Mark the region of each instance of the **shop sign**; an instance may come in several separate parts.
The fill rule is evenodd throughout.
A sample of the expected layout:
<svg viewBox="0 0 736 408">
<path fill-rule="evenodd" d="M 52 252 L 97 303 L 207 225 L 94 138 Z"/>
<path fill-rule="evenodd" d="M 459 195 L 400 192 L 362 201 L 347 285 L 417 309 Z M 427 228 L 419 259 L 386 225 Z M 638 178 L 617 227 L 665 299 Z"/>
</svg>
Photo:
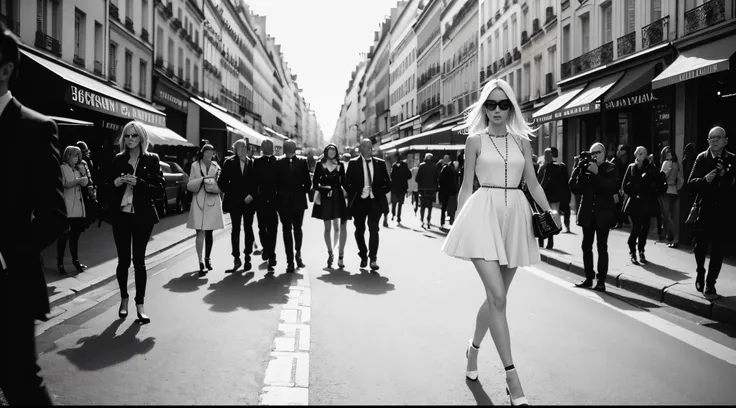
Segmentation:
<svg viewBox="0 0 736 408">
<path fill-rule="evenodd" d="M 649 93 L 640 94 L 608 101 L 605 104 L 606 110 L 613 109 L 623 108 L 640 104 L 647 103 L 658 100 L 658 98 L 651 92 L 647 92 Z"/>
<path fill-rule="evenodd" d="M 711 74 L 719 71 L 719 64 L 715 64 L 694 70 L 683 73 L 678 76 L 678 81 L 680 82 Z M 728 61 L 726 61 L 726 68 L 728 68 Z"/>
<path fill-rule="evenodd" d="M 561 119 L 567 117 L 579 115 L 598 111 L 600 107 L 599 103 L 591 103 L 579 106 L 578 106 L 560 111 L 554 113 L 554 119 Z"/>
<path fill-rule="evenodd" d="M 161 103 L 165 105 L 184 112 L 188 112 L 188 103 L 187 98 L 184 98 L 178 95 L 178 93 L 174 91 L 164 84 L 160 78 L 156 87 L 156 91 L 153 96 L 154 101 Z"/>
<path fill-rule="evenodd" d="M 138 120 L 142 122 L 156 126 L 165 127 L 165 116 L 137 108 L 117 100 L 97 93 L 73 84 L 70 84 L 65 96 L 67 101 L 87 109 L 133 120 Z"/>
</svg>

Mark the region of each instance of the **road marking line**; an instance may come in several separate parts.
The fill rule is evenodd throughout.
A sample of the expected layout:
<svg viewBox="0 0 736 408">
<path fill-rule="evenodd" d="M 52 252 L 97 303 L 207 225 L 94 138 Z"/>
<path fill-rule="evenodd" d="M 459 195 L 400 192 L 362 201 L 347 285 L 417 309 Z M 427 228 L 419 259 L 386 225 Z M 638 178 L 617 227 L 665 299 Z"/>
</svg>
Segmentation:
<svg viewBox="0 0 736 408">
<path fill-rule="evenodd" d="M 716 342 L 654 315 L 647 311 L 638 309 L 634 310 L 622 310 L 611 304 L 604 301 L 596 292 L 585 290 L 577 290 L 572 284 L 565 280 L 548 273 L 535 267 L 525 267 L 524 269 L 537 276 L 589 299 L 609 308 L 617 311 L 646 325 L 655 329 L 732 365 L 736 365 L 736 351 Z"/>
<path fill-rule="evenodd" d="M 259 400 L 259 405 L 308 405 L 310 332 L 311 310 L 311 293 L 308 269 L 300 269 L 301 278 L 293 277 L 289 289 L 287 302 L 281 306 L 280 321 L 272 350 L 270 354 L 271 358 L 267 367 L 262 391 Z"/>
</svg>

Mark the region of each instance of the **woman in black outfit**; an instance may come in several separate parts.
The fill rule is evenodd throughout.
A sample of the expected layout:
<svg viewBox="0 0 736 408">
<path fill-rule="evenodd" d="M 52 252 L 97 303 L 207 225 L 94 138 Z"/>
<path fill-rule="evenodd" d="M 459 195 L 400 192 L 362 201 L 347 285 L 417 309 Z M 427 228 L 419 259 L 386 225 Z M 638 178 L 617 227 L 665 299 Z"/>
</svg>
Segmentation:
<svg viewBox="0 0 736 408">
<path fill-rule="evenodd" d="M 655 217 L 659 209 L 657 195 L 657 188 L 660 180 L 659 171 L 647 158 L 647 151 L 645 147 L 639 145 L 634 152 L 635 161 L 628 166 L 622 182 L 622 188 L 628 196 L 628 203 L 624 203 L 624 212 L 632 218 L 632 227 L 628 241 L 632 264 L 638 264 L 636 250 L 638 245 L 639 259 L 642 264 L 646 264 L 645 248 L 651 217 Z"/>
<path fill-rule="evenodd" d="M 337 242 L 333 243 L 330 232 L 334 229 L 334 240 L 337 241 L 339 236 L 339 250 L 338 267 L 343 269 L 344 265 L 343 259 L 345 246 L 347 238 L 347 222 L 350 217 L 348 211 L 346 200 L 347 195 L 343 187 L 346 170 L 344 164 L 340 162 L 336 144 L 329 144 L 324 150 L 322 158 L 316 165 L 313 180 L 313 185 L 316 190 L 315 194 L 319 193 L 319 198 L 313 207 L 312 217 L 324 220 L 324 237 L 328 252 L 327 268 L 331 267 L 334 259 L 333 248 L 337 246 Z"/>
<path fill-rule="evenodd" d="M 108 207 L 105 213 L 106 220 L 111 224 L 118 255 L 117 278 L 121 293 L 120 318 L 127 318 L 129 297 L 127 290 L 128 272 L 131 262 L 131 241 L 132 243 L 132 259 L 135 272 L 136 295 L 135 299 L 139 323 L 149 323 L 150 319 L 144 312 L 144 301 L 147 277 L 145 262 L 146 249 L 154 226 L 160 220 L 153 203 L 153 199 L 163 195 L 164 187 L 164 180 L 157 155 L 147 152 L 149 138 L 144 125 L 136 121 L 132 121 L 124 126 L 119 143 L 121 152 L 114 157 L 107 176 L 106 185 L 110 189 Z"/>
</svg>

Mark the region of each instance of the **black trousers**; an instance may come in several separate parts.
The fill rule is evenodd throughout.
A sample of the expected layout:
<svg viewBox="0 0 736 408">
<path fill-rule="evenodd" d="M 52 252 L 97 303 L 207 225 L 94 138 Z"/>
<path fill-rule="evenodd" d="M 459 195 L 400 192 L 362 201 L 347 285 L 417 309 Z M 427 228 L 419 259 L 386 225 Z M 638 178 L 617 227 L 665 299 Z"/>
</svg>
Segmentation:
<svg viewBox="0 0 736 408">
<path fill-rule="evenodd" d="M 651 216 L 647 215 L 631 214 L 632 228 L 627 242 L 631 253 L 635 253 L 637 247 L 640 252 L 644 252 L 650 225 Z"/>
<path fill-rule="evenodd" d="M 706 272 L 705 267 L 705 261 L 708 249 L 710 246 L 710 260 L 707 273 L 706 282 L 707 286 L 715 286 L 718 277 L 723 263 L 724 252 L 728 244 L 728 240 L 724 236 L 713 229 L 704 229 L 696 233 L 694 250 L 696 261 L 696 271 L 698 276 L 704 276 Z"/>
<path fill-rule="evenodd" d="M 559 212 L 563 220 L 563 224 L 568 231 L 570 228 L 570 222 L 571 210 L 570 206 L 569 199 L 567 200 L 561 200 L 560 205 Z"/>
<path fill-rule="evenodd" d="M 377 255 L 379 244 L 379 221 L 382 213 L 379 198 L 368 199 L 364 199 L 357 197 L 354 202 L 352 207 L 355 230 L 354 234 L 361 259 L 368 257 L 373 261 L 377 260 Z M 366 219 L 369 231 L 369 247 L 366 247 L 365 239 Z"/>
<path fill-rule="evenodd" d="M 282 226 L 282 232 L 286 256 L 288 264 L 294 264 L 294 251 L 300 254 L 303 240 L 302 227 L 305 210 L 303 209 L 279 209 L 279 216 Z"/>
<path fill-rule="evenodd" d="M 29 294 L 18 293 L 16 288 L 9 281 L 4 271 L 0 271 L 0 322 L 2 329 L 0 336 L 0 387 L 9 405 L 54 405 L 46 388 L 37 359 L 35 332 L 35 319 L 31 310 L 25 306 L 18 307 L 17 300 L 19 296 L 28 296 Z M 21 273 L 30 272 L 20 270 L 14 273 Z"/>
<path fill-rule="evenodd" d="M 595 277 L 595 271 L 593 267 L 593 241 L 596 240 L 598 256 L 597 268 L 598 270 L 598 280 L 604 283 L 607 275 L 609 263 L 609 258 L 607 250 L 607 242 L 610 230 L 607 228 L 598 228 L 594 225 L 590 227 L 583 227 L 583 240 L 582 244 L 584 268 L 586 279 L 593 280 Z"/>
<path fill-rule="evenodd" d="M 392 192 L 391 195 L 392 199 L 391 210 L 391 214 L 396 217 L 397 213 L 397 205 L 398 207 L 398 218 L 400 221 L 401 217 L 402 208 L 404 204 L 405 198 L 406 193 L 396 192 L 397 193 Z"/>
<path fill-rule="evenodd" d="M 135 304 L 144 304 L 145 293 L 147 280 L 147 272 L 145 264 L 145 258 L 146 250 L 153 228 L 153 224 L 140 222 L 135 215 L 121 212 L 113 227 L 113 234 L 118 256 L 118 262 L 116 274 L 120 289 L 122 298 L 129 298 L 127 289 L 128 275 L 129 268 L 131 264 L 131 241 L 132 243 L 132 261 L 135 273 L 135 285 L 136 289 Z"/>
<path fill-rule="evenodd" d="M 78 261 L 78 242 L 81 235 L 87 225 L 87 220 L 84 218 L 67 218 L 71 229 L 58 238 L 57 243 L 57 262 L 62 264 L 66 248 L 67 240 L 69 243 L 69 247 L 71 255 L 73 261 Z"/>
<path fill-rule="evenodd" d="M 455 211 L 448 211 L 448 207 L 452 198 L 455 195 L 441 194 L 440 193 L 441 209 L 441 215 L 440 224 L 444 224 L 445 218 L 446 213 L 449 217 L 449 223 L 452 224 L 454 223 L 455 215 Z"/>
<path fill-rule="evenodd" d="M 260 241 L 263 248 L 263 253 L 267 254 L 269 259 L 275 260 L 275 249 L 277 236 L 278 220 L 278 213 L 275 203 L 263 203 L 257 210 L 257 215 Z"/>
<path fill-rule="evenodd" d="M 244 232 L 245 240 L 245 246 L 243 252 L 245 260 L 249 262 L 253 248 L 254 238 L 253 223 L 255 215 L 255 209 L 253 205 L 247 205 L 244 203 L 240 203 L 242 204 L 230 211 L 232 229 L 231 230 L 232 257 L 239 258 L 240 250 L 240 239 L 241 221 Z"/>
<path fill-rule="evenodd" d="M 419 192 L 417 191 L 411 193 L 412 197 L 411 202 L 414 207 L 414 211 L 416 212 L 418 208 L 419 204 Z"/>
</svg>

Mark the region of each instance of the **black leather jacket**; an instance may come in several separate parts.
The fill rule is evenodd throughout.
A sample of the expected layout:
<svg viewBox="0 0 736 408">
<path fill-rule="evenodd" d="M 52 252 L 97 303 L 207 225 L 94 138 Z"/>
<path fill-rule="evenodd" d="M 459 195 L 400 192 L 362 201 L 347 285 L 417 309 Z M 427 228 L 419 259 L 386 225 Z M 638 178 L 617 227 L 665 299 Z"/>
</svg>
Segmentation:
<svg viewBox="0 0 736 408">
<path fill-rule="evenodd" d="M 616 166 L 609 162 L 604 162 L 599 165 L 597 174 L 590 173 L 576 165 L 569 182 L 571 192 L 582 196 L 577 215 L 577 225 L 582 227 L 611 228 L 616 225 L 616 207 L 613 196 L 617 193 L 620 183 Z"/>
</svg>

